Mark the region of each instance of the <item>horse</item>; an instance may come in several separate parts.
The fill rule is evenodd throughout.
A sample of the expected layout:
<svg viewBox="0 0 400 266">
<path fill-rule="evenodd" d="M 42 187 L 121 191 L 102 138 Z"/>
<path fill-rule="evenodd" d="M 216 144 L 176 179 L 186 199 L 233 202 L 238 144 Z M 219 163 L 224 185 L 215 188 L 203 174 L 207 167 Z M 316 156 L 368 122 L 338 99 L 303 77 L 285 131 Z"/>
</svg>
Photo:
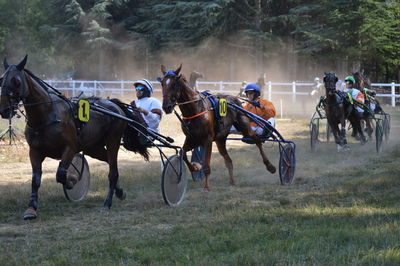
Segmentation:
<svg viewBox="0 0 400 266">
<path fill-rule="evenodd" d="M 371 82 L 369 78 L 365 73 L 363 69 L 360 69 L 360 70 L 353 73 L 352 74 L 355 80 L 356 81 L 354 85 L 356 89 L 363 90 L 364 88 L 371 89 Z"/>
<path fill-rule="evenodd" d="M 348 119 L 352 125 L 355 132 L 359 133 L 362 141 L 367 141 L 361 129 L 360 120 L 355 113 L 356 111 L 352 105 L 347 101 L 347 94 L 341 95 L 341 92 L 336 90 L 336 84 L 338 79 L 334 73 L 325 73 L 323 80 L 326 92 L 326 99 L 324 107 L 329 126 L 332 130 L 337 146 L 338 151 L 344 151 L 349 150 L 346 137 L 346 119 Z M 341 126 L 341 130 L 339 130 L 339 123 Z"/>
<path fill-rule="evenodd" d="M 91 109 L 89 114 L 90 120 L 84 124 L 75 118 L 76 109 L 71 101 L 54 89 L 52 90 L 42 81 L 25 68 L 27 57 L 26 55 L 23 60 L 16 65 L 9 65 L 5 58 L 3 62 L 5 71 L 0 80 L 1 88 L 0 113 L 2 118 L 10 118 L 15 114 L 21 99 L 25 108 L 27 120 L 25 131 L 25 135 L 29 148 L 29 155 L 32 168 L 32 188 L 28 207 L 23 216 L 24 220 L 37 218 L 38 200 L 38 192 L 41 184 L 42 168 L 42 163 L 46 157 L 60 160 L 56 174 L 57 182 L 65 185 L 67 189 L 72 189 L 77 180 L 66 174 L 74 155 L 81 151 L 85 154 L 109 164 L 109 189 L 103 207 L 104 211 L 111 208 L 114 191 L 118 199 L 124 199 L 126 195 L 118 182 L 119 177 L 117 159 L 121 138 L 127 125 L 125 121 L 110 116 Z M 118 104 L 109 100 L 94 97 L 87 100 L 120 115 L 126 115 Z M 147 149 L 140 149 L 139 153 L 146 157 Z"/>
<path fill-rule="evenodd" d="M 204 75 L 196 71 L 194 71 L 190 74 L 189 81 L 189 87 L 195 90 L 197 90 L 197 86 L 196 85 L 197 79 L 202 78 L 204 78 Z"/>
<path fill-rule="evenodd" d="M 270 162 L 264 152 L 260 138 L 251 130 L 249 122 L 251 121 L 243 113 L 232 108 L 227 108 L 227 115 L 222 117 L 218 115 L 211 101 L 218 102 L 219 99 L 224 99 L 241 107 L 239 99 L 233 96 L 221 94 L 206 96 L 190 88 L 184 76 L 180 74 L 182 64 L 175 70 L 167 70 L 163 64 L 160 69 L 163 75 L 161 80 L 163 99 L 162 107 L 166 114 L 170 114 L 174 110 L 174 106 L 178 106 L 182 114 L 182 129 L 186 137 L 183 146 L 183 158 L 190 171 L 198 171 L 203 168 L 205 176 L 205 180 L 204 191 L 210 191 L 210 185 L 209 179 L 211 171 L 210 164 L 212 149 L 212 143 L 215 141 L 219 152 L 223 158 L 229 174 L 229 186 L 235 186 L 235 182 L 233 176 L 233 166 L 232 161 L 226 149 L 226 140 L 232 125 L 242 133 L 245 138 L 251 138 L 258 148 L 265 166 L 270 173 L 276 173 L 276 168 Z M 186 153 L 199 146 L 203 146 L 205 151 L 205 159 L 202 166 L 195 162 L 189 162 Z"/>
<path fill-rule="evenodd" d="M 356 82 L 355 81 L 354 87 L 359 90 L 364 94 L 365 101 L 365 105 L 370 108 L 374 105 L 373 112 L 374 113 L 369 113 L 367 109 L 364 113 L 363 119 L 365 122 L 365 126 L 366 126 L 365 130 L 370 138 L 372 137 L 373 129 L 371 122 L 371 115 L 384 112 L 383 111 L 379 102 L 374 97 L 376 93 L 374 93 L 376 92 L 371 90 L 371 82 L 368 76 L 365 74 L 363 69 L 360 69 L 359 71 L 352 73 L 353 76 Z"/>
</svg>

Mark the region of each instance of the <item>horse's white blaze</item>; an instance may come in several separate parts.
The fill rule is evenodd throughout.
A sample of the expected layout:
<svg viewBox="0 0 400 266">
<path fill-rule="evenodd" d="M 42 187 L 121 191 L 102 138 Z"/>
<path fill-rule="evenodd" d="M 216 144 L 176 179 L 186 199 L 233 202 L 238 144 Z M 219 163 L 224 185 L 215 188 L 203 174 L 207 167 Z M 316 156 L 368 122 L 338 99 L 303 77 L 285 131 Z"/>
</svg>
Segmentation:
<svg viewBox="0 0 400 266">
<path fill-rule="evenodd" d="M 169 77 L 166 81 L 166 85 L 169 85 L 170 81 L 170 79 Z"/>
</svg>

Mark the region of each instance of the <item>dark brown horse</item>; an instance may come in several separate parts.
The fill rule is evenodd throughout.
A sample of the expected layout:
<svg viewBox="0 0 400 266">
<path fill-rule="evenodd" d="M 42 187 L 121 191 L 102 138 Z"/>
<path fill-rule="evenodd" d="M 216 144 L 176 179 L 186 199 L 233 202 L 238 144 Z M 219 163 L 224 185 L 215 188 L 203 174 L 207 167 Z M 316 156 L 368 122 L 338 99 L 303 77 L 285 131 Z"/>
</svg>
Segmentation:
<svg viewBox="0 0 400 266">
<path fill-rule="evenodd" d="M 353 107 L 347 100 L 347 94 L 341 95 L 339 91 L 336 90 L 336 84 L 338 79 L 334 73 L 325 73 L 324 79 L 323 79 L 326 90 L 326 96 L 325 111 L 328 122 L 332 130 L 337 146 L 338 151 L 342 151 L 349 150 L 349 147 L 347 143 L 346 132 L 346 119 L 348 119 L 352 125 L 355 132 L 359 133 L 361 137 L 362 141 L 366 141 L 365 137 L 361 129 L 360 122 L 360 118 L 356 116 L 356 111 Z M 339 124 L 341 125 L 341 129 L 339 131 Z"/>
<path fill-rule="evenodd" d="M 220 99 L 224 99 L 237 105 L 241 106 L 241 102 L 236 97 L 227 95 L 219 94 L 212 96 L 205 96 L 190 88 L 184 76 L 180 75 L 181 66 L 174 71 L 168 70 L 162 65 L 161 70 L 164 76 L 161 81 L 163 97 L 163 109 L 167 114 L 171 113 L 177 104 L 180 108 L 183 118 L 182 129 L 186 137 L 183 147 L 184 155 L 184 160 L 190 171 L 198 171 L 203 167 L 205 175 L 205 183 L 204 190 L 209 191 L 209 177 L 211 172 L 210 163 L 213 141 L 215 141 L 219 152 L 223 157 L 229 173 L 229 182 L 232 187 L 235 183 L 233 176 L 233 166 L 232 161 L 226 149 L 226 140 L 232 124 L 247 138 L 251 138 L 257 146 L 263 159 L 263 162 L 269 172 L 275 173 L 276 169 L 269 161 L 263 150 L 262 144 L 259 138 L 251 129 L 249 124 L 249 120 L 243 113 L 228 107 L 226 116 L 220 117 L 214 114 L 216 112 L 209 98 L 212 97 L 216 103 Z M 205 150 L 205 160 L 202 166 L 197 163 L 190 163 L 185 153 L 199 146 L 203 146 Z"/>
<path fill-rule="evenodd" d="M 370 107 L 375 104 L 374 113 L 378 113 L 383 110 L 380 106 L 379 102 L 373 97 L 377 93 L 374 93 L 376 92 L 371 90 L 371 82 L 368 76 L 365 74 L 363 69 L 360 69 L 360 70 L 352 74 L 356 82 L 355 81 L 354 87 L 359 90 L 364 94 L 365 101 L 364 103 L 366 107 L 372 108 Z M 365 130 L 370 138 L 372 137 L 373 129 L 371 119 L 371 115 L 367 110 L 365 111 L 364 112 L 363 119 L 365 122 Z"/>
<path fill-rule="evenodd" d="M 14 115 L 21 99 L 26 110 L 27 122 L 25 133 L 26 139 L 29 145 L 29 153 L 32 169 L 32 190 L 28 208 L 24 214 L 23 219 L 33 219 L 37 217 L 38 199 L 38 192 L 41 182 L 43 160 L 48 157 L 60 160 L 56 175 L 56 181 L 71 189 L 76 181 L 67 176 L 67 170 L 75 154 L 82 151 L 86 154 L 109 164 L 109 189 L 104 204 L 105 209 L 111 208 L 114 191 L 118 199 L 123 199 L 125 194 L 118 184 L 117 156 L 122 136 L 126 127 L 126 122 L 92 110 L 90 112 L 90 119 L 87 123 L 80 125 L 75 118 L 73 104 L 60 93 L 50 90 L 43 82 L 28 71 L 24 69 L 27 60 L 27 55 L 18 65 L 8 65 L 6 58 L 4 62 L 5 72 L 0 79 L 1 89 L 0 113 L 3 118 L 8 118 Z M 105 99 L 93 98 L 89 102 L 95 102 L 99 105 L 118 114 L 124 115 L 123 111 L 117 104 Z"/>
</svg>

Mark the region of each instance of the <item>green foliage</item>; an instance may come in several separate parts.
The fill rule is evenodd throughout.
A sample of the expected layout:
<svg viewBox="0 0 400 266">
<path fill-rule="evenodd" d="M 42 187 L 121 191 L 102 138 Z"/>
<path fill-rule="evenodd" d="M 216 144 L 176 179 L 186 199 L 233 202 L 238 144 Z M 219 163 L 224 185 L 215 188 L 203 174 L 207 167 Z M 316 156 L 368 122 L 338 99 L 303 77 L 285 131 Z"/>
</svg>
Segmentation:
<svg viewBox="0 0 400 266">
<path fill-rule="evenodd" d="M 400 77 L 400 44 L 399 40 L 400 22 L 400 5 L 398 0 L 377 1 L 377 0 L 336 1 L 298 0 L 218 0 L 186 1 L 124 0 L 18 0 L 12 1 L 0 0 L 0 52 L 5 55 L 10 55 L 16 60 L 26 53 L 31 54 L 40 71 L 45 71 L 44 65 L 61 72 L 72 68 L 94 78 L 105 78 L 118 68 L 118 54 L 129 52 L 135 60 L 157 60 L 157 55 L 169 49 L 178 49 L 183 53 L 189 54 L 195 49 L 202 49 L 203 44 L 212 39 L 223 41 L 236 52 L 247 54 L 256 60 L 256 64 L 262 68 L 265 61 L 274 55 L 296 54 L 308 63 L 323 64 L 327 62 L 334 62 L 332 68 L 345 62 L 349 71 L 358 65 L 367 69 L 376 81 L 389 81 Z M 104 64 L 103 69 L 93 69 L 91 65 Z M 110 60 L 98 60 L 103 56 Z M 230 59 L 221 57 L 225 61 Z"/>
</svg>

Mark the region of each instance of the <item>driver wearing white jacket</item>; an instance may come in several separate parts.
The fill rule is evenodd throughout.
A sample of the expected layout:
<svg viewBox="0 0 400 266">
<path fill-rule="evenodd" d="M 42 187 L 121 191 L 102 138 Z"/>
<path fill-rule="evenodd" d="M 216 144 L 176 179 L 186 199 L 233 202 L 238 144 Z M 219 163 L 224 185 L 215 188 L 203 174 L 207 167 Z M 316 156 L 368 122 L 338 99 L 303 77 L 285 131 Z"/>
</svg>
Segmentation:
<svg viewBox="0 0 400 266">
<path fill-rule="evenodd" d="M 136 95 L 138 99 L 132 102 L 131 105 L 138 108 L 137 109 L 141 114 L 147 124 L 149 128 L 159 133 L 159 124 L 161 120 L 162 114 L 162 109 L 160 101 L 155 98 L 151 97 L 153 92 L 153 88 L 152 83 L 145 79 L 141 79 L 134 82 L 135 89 L 136 91 Z"/>
</svg>

